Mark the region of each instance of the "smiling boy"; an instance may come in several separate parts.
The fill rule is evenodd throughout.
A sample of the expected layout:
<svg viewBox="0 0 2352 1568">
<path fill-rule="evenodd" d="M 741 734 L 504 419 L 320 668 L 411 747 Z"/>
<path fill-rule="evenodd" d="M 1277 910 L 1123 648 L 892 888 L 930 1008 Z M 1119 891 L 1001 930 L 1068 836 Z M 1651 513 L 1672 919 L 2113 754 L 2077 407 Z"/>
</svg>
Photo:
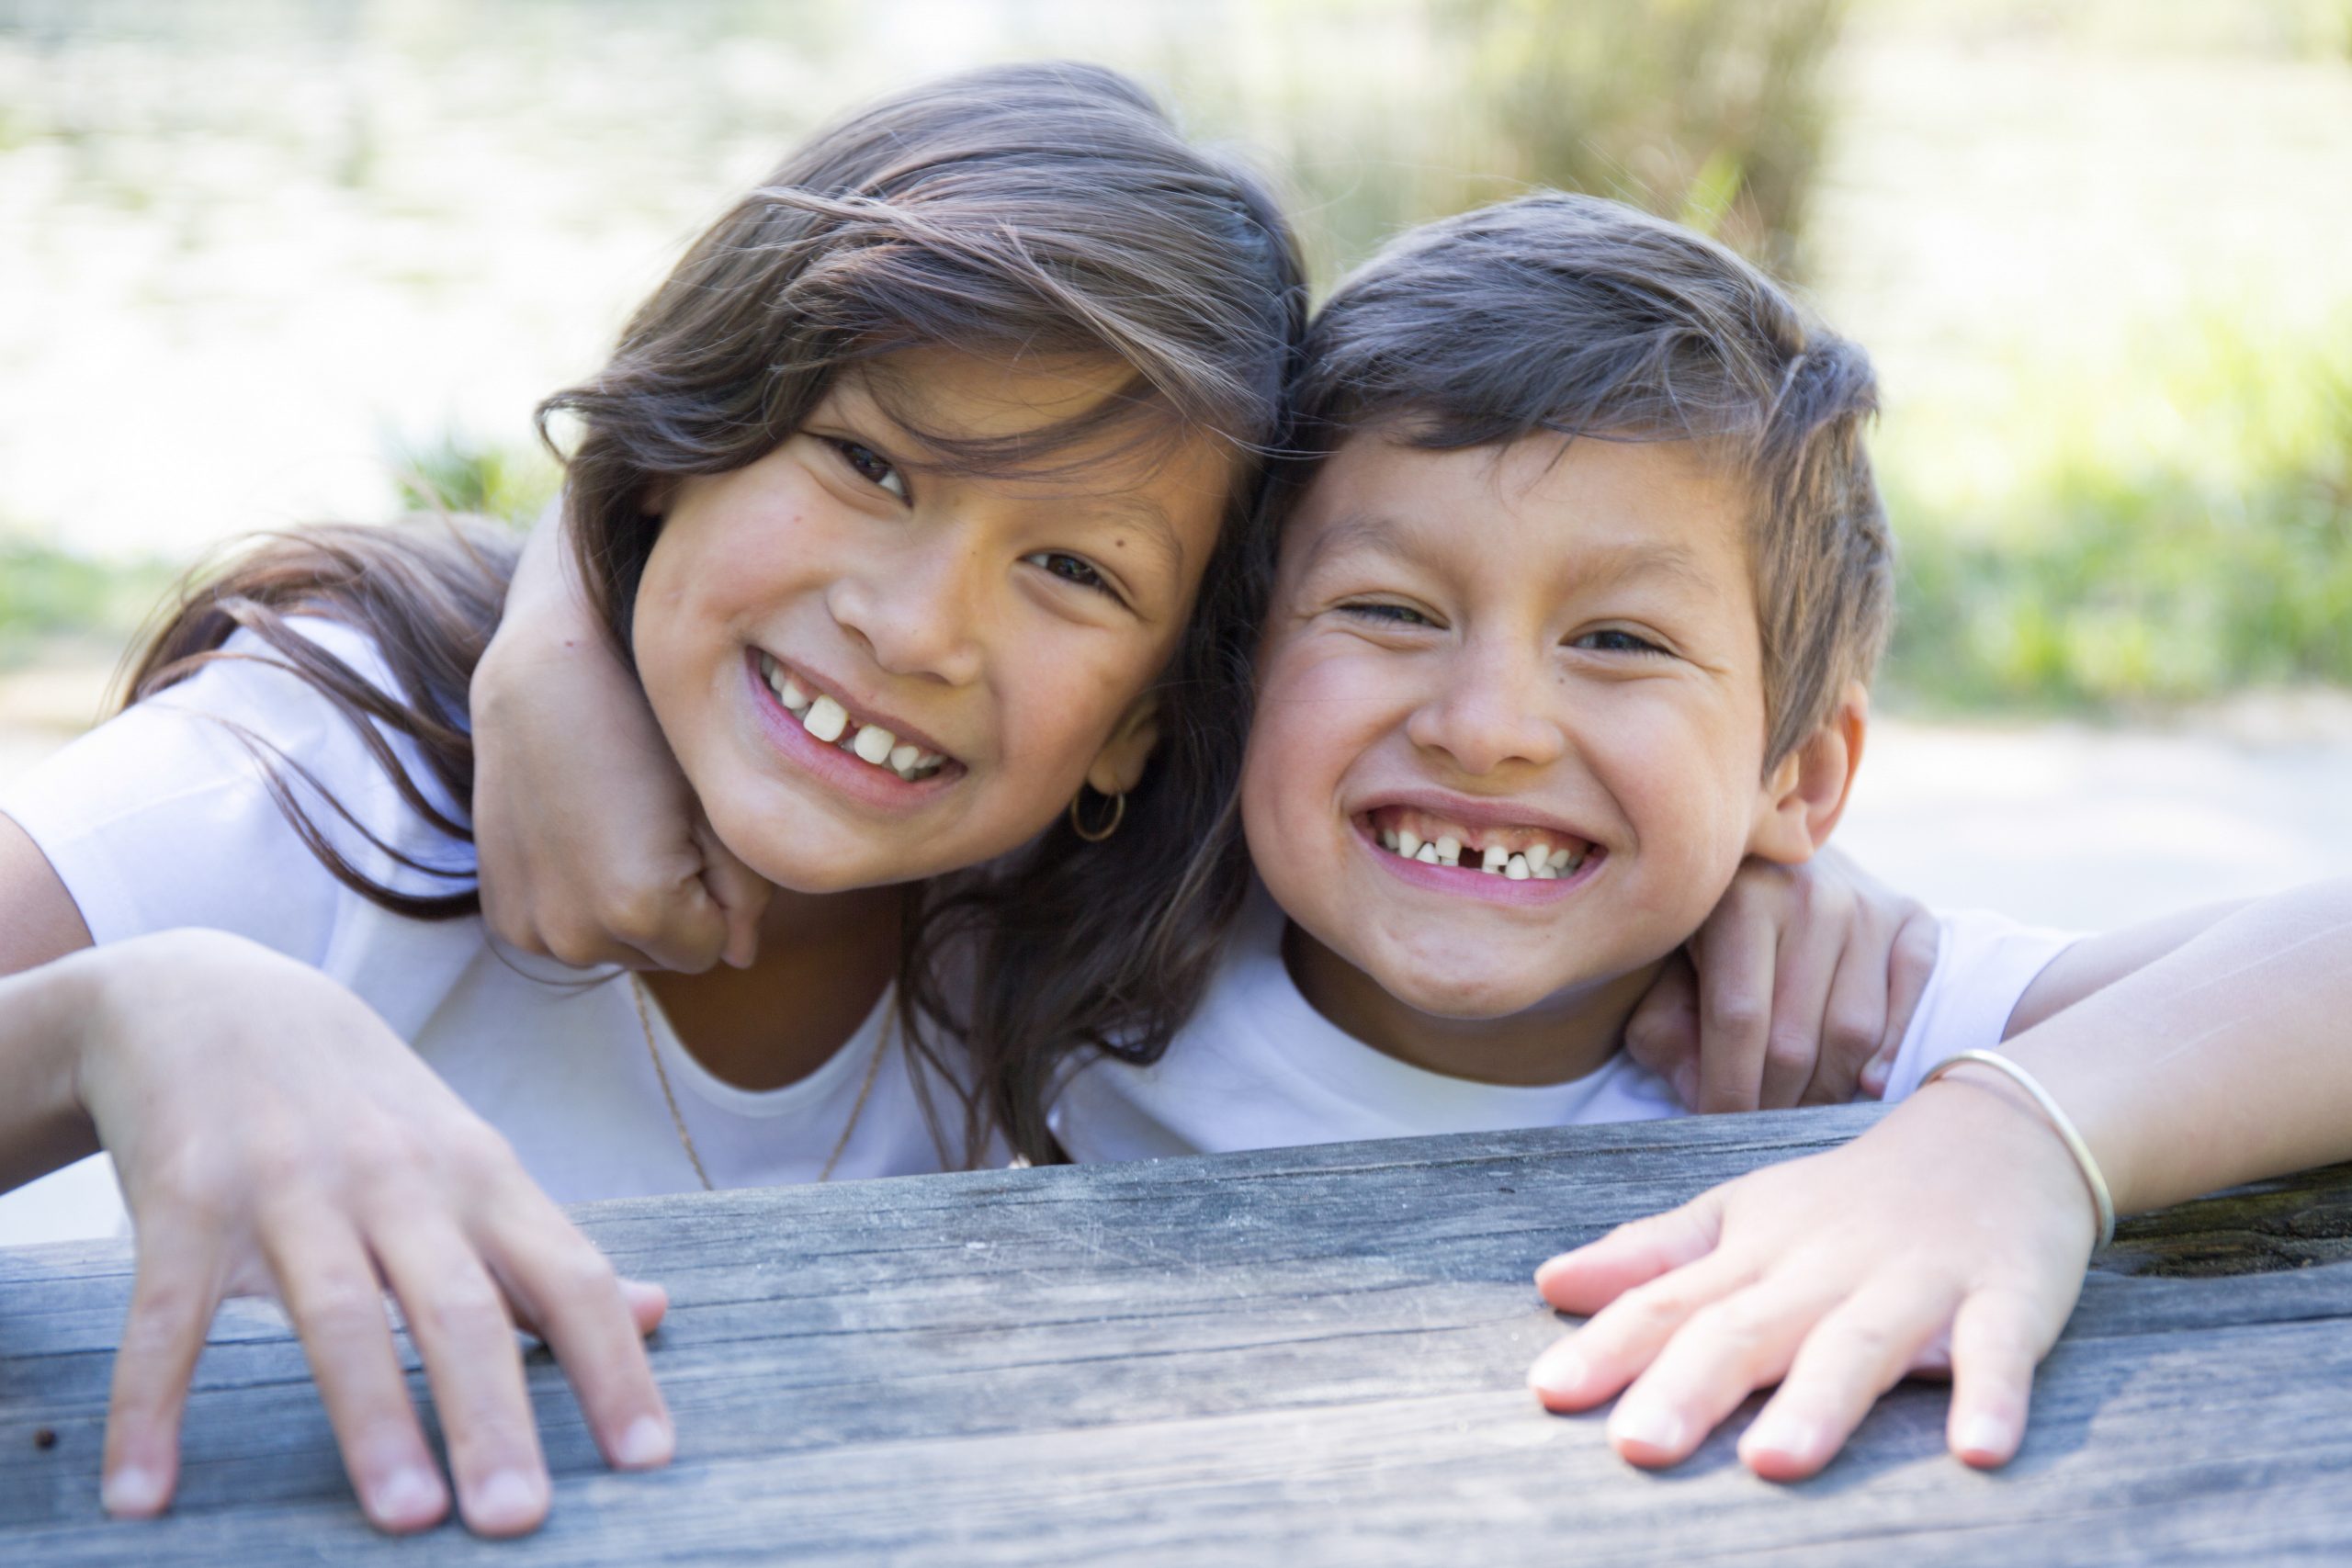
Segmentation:
<svg viewBox="0 0 2352 1568">
<path fill-rule="evenodd" d="M 1892 545 L 1862 442 L 1876 388 L 1860 348 L 1814 324 L 1771 280 L 1706 239 L 1611 202 L 1544 194 L 1425 227 L 1345 283 L 1312 329 L 1298 400 L 1302 454 L 1288 479 L 1241 794 L 1242 825 L 1263 893 L 1243 915 L 1201 1010 L 1158 1062 L 1087 1061 L 1065 1083 L 1054 1125 L 1075 1158 L 1126 1158 L 1344 1139 L 1681 1114 L 1678 1097 L 1622 1051 L 1624 1024 L 1662 963 L 1696 931 L 1747 856 L 1794 865 L 1824 844 L 1843 809 L 1866 735 L 1867 687 L 1892 617 Z M 1988 1046 L 2174 945 L 2210 916 L 2083 942 L 1975 914 L 1943 919 L 1937 965 L 1887 1081 L 1894 1099 L 1953 1052 Z"/>
</svg>

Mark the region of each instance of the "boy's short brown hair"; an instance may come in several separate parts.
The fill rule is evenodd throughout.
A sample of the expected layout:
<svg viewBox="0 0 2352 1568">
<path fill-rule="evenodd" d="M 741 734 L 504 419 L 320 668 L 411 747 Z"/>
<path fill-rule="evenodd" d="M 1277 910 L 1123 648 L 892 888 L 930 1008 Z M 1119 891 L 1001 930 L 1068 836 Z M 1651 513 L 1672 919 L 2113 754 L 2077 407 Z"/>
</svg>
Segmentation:
<svg viewBox="0 0 2352 1568">
<path fill-rule="evenodd" d="M 1749 543 L 1763 653 L 1768 764 L 1782 759 L 1831 715 L 1847 683 L 1870 680 L 1892 620 L 1892 545 L 1860 432 L 1877 407 L 1874 376 L 1860 348 L 1823 328 L 1759 270 L 1702 236 L 1611 200 L 1546 192 L 1427 225 L 1402 237 L 1343 283 L 1310 328 L 1295 402 L 1297 454 L 1283 490 L 1295 499 L 1321 459 L 1351 435 L 1375 427 L 1413 444 L 1442 450 L 1503 443 L 1548 432 L 1570 437 L 1697 441 L 1735 466 L 1754 495 Z"/>
</svg>

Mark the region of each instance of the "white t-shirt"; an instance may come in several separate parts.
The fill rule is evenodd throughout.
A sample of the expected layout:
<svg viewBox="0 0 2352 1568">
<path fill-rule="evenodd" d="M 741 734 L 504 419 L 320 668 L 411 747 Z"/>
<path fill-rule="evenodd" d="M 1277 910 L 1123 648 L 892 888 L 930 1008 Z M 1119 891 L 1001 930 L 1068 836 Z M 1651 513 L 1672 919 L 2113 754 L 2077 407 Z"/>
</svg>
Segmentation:
<svg viewBox="0 0 2352 1568">
<path fill-rule="evenodd" d="M 1281 951 L 1285 919 L 1261 887 L 1237 926 L 1203 1003 L 1158 1062 L 1145 1067 L 1098 1055 L 1072 1069 L 1051 1110 L 1051 1126 L 1069 1155 L 1080 1161 L 1123 1160 L 1428 1134 L 1664 1118 L 1688 1114 L 1668 1084 L 1621 1053 L 1584 1077 L 1552 1086 L 1498 1086 L 1434 1073 L 1396 1059 L 1348 1035 L 1314 1009 L 1294 982 Z M 2008 1017 L 2030 983 L 2074 938 L 2019 926 L 1998 916 L 1972 913 L 1942 917 L 1939 957 L 1890 1074 L 1885 1099 L 1907 1096 L 1928 1068 L 1962 1049 L 1997 1047 Z"/>
<path fill-rule="evenodd" d="M 652 1064 L 658 1049 L 681 1114 L 713 1184 L 726 1188 L 814 1180 L 849 1129 L 832 1176 L 842 1179 L 935 1171 L 944 1164 L 915 1094 L 914 1066 L 891 1028 L 888 990 L 852 1038 L 810 1077 L 774 1091 L 746 1091 L 717 1078 L 683 1049 L 650 990 L 642 1025 L 627 976 L 609 970 L 579 970 L 493 943 L 478 918 L 427 922 L 392 913 L 343 886 L 307 848 L 269 793 L 261 763 L 229 724 L 271 743 L 311 775 L 386 847 L 377 847 L 280 764 L 313 819 L 365 875 L 409 893 L 447 893 L 471 886 L 473 849 L 437 831 L 403 801 L 349 722 L 308 683 L 269 662 L 222 660 L 91 731 L 18 782 L 0 805 L 47 855 L 99 944 L 170 928 L 204 927 L 236 932 L 321 969 L 363 998 L 474 1109 L 510 1140 L 531 1175 L 560 1202 L 698 1190 Z M 382 690 L 394 683 L 367 636 L 329 621 L 307 617 L 293 624 Z M 403 739 L 386 733 L 430 799 L 458 822 L 467 813 L 444 796 Z M 960 1104 L 936 1076 L 926 1081 L 955 1148 L 960 1142 Z M 277 660 L 260 638 L 240 631 L 226 649 Z M 453 877 L 401 867 L 393 850 Z"/>
</svg>

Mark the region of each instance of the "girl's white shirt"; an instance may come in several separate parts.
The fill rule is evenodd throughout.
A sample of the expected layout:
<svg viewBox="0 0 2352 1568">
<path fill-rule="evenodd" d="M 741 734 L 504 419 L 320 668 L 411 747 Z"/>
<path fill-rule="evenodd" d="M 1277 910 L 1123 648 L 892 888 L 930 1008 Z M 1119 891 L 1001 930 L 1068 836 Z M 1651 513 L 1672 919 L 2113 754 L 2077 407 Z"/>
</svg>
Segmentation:
<svg viewBox="0 0 2352 1568">
<path fill-rule="evenodd" d="M 1688 1114 L 1668 1084 L 1621 1052 L 1588 1076 L 1551 1086 L 1499 1086 L 1430 1072 L 1357 1041 L 1318 1013 L 1299 990 L 1282 954 L 1283 914 L 1259 886 L 1232 935 L 1204 1002 L 1158 1062 L 1143 1068 L 1105 1055 L 1084 1060 L 1067 1075 L 1049 1116 L 1062 1147 L 1077 1161 L 1126 1160 L 1358 1140 L 1666 1118 Z M 1997 1049 L 2014 1007 L 2035 977 L 2075 937 L 2022 926 L 1993 914 L 1942 915 L 1937 962 L 1900 1048 L 1884 1096 L 1890 1102 L 1913 1091 L 1927 1070 L 1962 1049 Z"/>
<path fill-rule="evenodd" d="M 251 633 L 238 632 L 225 650 L 254 657 L 222 661 L 98 727 L 19 781 L 0 804 L 49 858 L 99 944 L 175 927 L 232 931 L 324 971 L 364 998 L 478 1112 L 507 1137 L 538 1184 L 562 1202 L 699 1190 L 659 1083 L 626 975 L 524 955 L 492 940 L 478 917 L 430 922 L 396 915 L 343 886 L 307 848 L 269 793 L 261 763 L 238 729 L 277 747 L 382 843 L 376 846 L 289 768 L 280 768 L 318 826 L 367 876 L 406 892 L 444 893 L 472 886 L 473 848 L 437 830 L 402 799 L 348 720 Z M 952 1139 L 960 1135 L 960 1103 L 951 1087 L 899 1044 L 889 990 L 843 1046 L 808 1077 L 776 1090 L 748 1091 L 717 1078 L 684 1050 L 649 989 L 646 1014 L 683 1117 L 714 1186 L 775 1185 L 816 1179 L 843 1134 L 877 1051 L 888 1051 L 832 1174 L 835 1179 L 935 1171 L 946 1165 L 917 1095 L 919 1071 Z M 339 624 L 306 617 L 292 624 L 382 690 L 393 683 L 370 638 Z M 460 823 L 465 805 L 447 800 L 406 740 L 384 732 L 429 799 Z M 391 851 L 451 875 L 403 867 Z"/>
</svg>

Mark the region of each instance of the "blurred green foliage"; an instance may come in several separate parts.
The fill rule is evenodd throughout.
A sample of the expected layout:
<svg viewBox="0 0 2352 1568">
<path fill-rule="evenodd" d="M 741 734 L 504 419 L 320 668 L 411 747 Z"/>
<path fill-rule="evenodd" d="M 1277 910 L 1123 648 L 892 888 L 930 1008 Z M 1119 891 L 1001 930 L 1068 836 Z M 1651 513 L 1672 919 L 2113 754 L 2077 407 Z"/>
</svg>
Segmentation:
<svg viewBox="0 0 2352 1568">
<path fill-rule="evenodd" d="M 176 568 L 159 562 L 96 562 L 42 546 L 0 539 L 0 669 L 20 664 L 38 656 L 51 640 L 66 637 L 124 643 L 154 607 L 177 574 Z"/>
<path fill-rule="evenodd" d="M 2156 339 L 2139 365 L 2113 367 L 2105 385 L 2070 384 L 2046 374 L 2020 386 L 2018 416 L 2003 427 L 2026 447 L 1997 483 L 1971 483 L 1961 464 L 1939 461 L 1933 430 L 1909 430 L 1883 445 L 1882 462 L 1902 553 L 1901 610 L 1886 681 L 1891 694 L 1941 705 L 2143 706 L 2204 698 L 2249 685 L 2319 681 L 2352 685 L 2352 321 L 2313 343 L 2250 342 L 2237 322 L 2212 321 Z"/>
<path fill-rule="evenodd" d="M 447 430 L 424 444 L 413 444 L 388 435 L 384 440 L 386 463 L 405 510 L 472 514 L 526 525 L 556 496 L 562 477 L 551 457 L 540 448 L 517 448 L 481 442 Z"/>
</svg>

